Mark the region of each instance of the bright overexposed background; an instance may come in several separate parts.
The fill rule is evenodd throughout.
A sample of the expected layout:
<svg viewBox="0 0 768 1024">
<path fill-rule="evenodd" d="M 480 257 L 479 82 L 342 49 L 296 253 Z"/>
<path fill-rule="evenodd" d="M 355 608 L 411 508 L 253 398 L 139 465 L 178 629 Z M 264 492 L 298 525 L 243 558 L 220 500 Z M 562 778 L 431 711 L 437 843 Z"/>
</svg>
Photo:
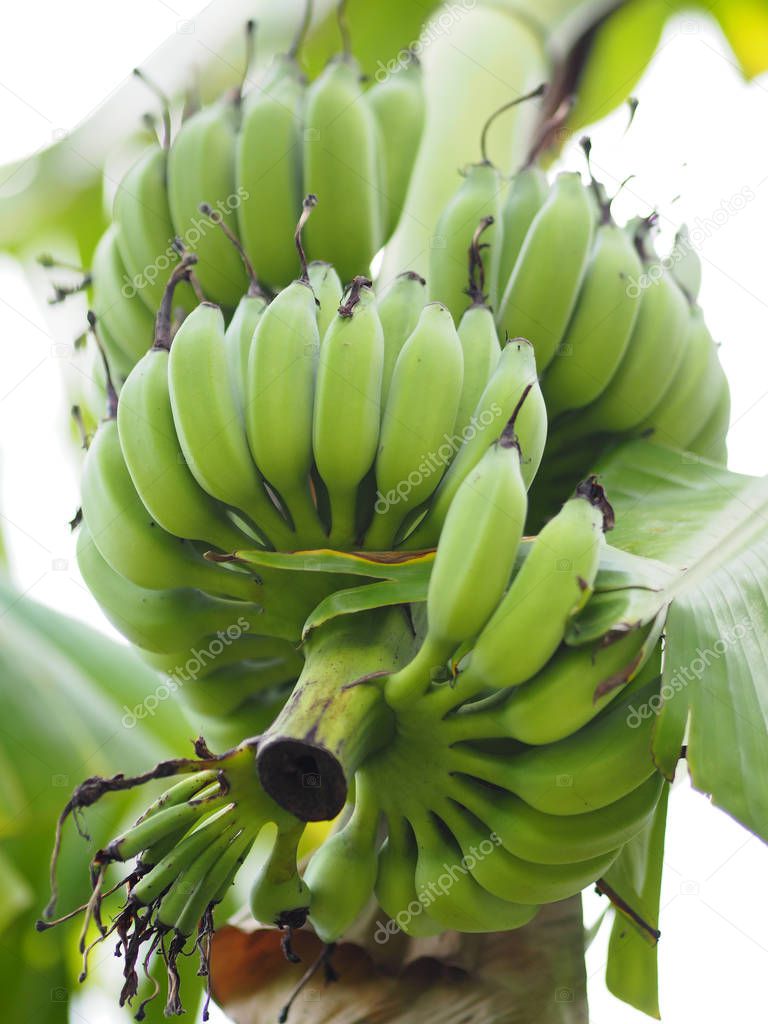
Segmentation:
<svg viewBox="0 0 768 1024">
<path fill-rule="evenodd" d="M 702 302 L 734 392 L 729 466 L 739 473 L 768 473 L 768 147 L 768 79 L 746 85 L 715 24 L 694 13 L 670 22 L 659 51 L 636 93 L 641 102 L 633 126 L 625 135 L 626 111 L 618 112 L 592 132 L 595 172 L 610 185 L 633 175 L 614 206 L 619 220 L 656 207 L 661 213 L 662 239 L 670 245 L 677 225 L 686 220 L 703 242 L 699 250 L 704 266 Z M 768 972 L 768 932 L 765 923 L 768 852 L 760 842 L 690 789 L 683 777 L 672 793 L 665 864 L 660 952 L 662 1015 L 667 1024 L 732 1020 L 752 1024 L 765 1019 L 765 977 Z M 78 504 L 78 463 L 66 431 L 68 403 L 61 384 L 68 355 L 17 266 L 0 255 L 0 511 L 13 574 L 22 592 L 114 634 L 78 577 L 68 523 Z M 15 4 L 4 11 L 0 39 L 0 164 L 44 147 L 61 131 L 71 129 L 165 38 L 190 22 L 204 5 L 194 0 L 136 0 L 125 9 L 93 0 L 76 0 L 66 5 L 40 0 L 33 4 Z M 648 1019 L 613 999 L 602 984 L 608 936 L 604 929 L 589 951 L 591 1024 L 635 1024 Z M 103 1020 L 104 1004 L 85 999 L 77 1009 L 78 1020 Z M 603 904 L 596 895 L 585 894 L 587 920 L 595 917 Z M 570 167 L 583 166 L 576 144 L 563 157 Z"/>
</svg>

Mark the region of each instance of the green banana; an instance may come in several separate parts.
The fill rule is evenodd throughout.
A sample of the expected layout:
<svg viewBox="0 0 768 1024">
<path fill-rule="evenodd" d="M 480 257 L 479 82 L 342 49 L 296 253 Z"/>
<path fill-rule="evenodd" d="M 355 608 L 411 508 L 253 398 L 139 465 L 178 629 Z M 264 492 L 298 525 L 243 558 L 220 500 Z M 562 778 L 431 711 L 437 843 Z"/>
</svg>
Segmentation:
<svg viewBox="0 0 768 1024">
<path fill-rule="evenodd" d="M 539 374 L 545 370 L 555 355 L 561 343 L 577 301 L 589 259 L 594 231 L 594 206 L 577 173 L 566 172 L 558 175 L 549 195 L 532 221 L 513 271 L 500 298 L 497 319 L 498 331 L 510 337 L 522 336 L 533 343 Z"/>
<path fill-rule="evenodd" d="M 516 686 L 532 677 L 544 667 L 561 643 L 569 620 L 586 602 L 592 592 L 603 544 L 603 531 L 613 525 L 613 513 L 602 489 L 593 477 L 577 487 L 576 494 L 542 530 L 509 588 L 475 643 L 471 653 L 468 668 L 459 675 L 456 692 L 463 697 L 469 697 L 484 689 Z"/>
<path fill-rule="evenodd" d="M 618 854 L 618 850 L 614 849 L 596 857 L 572 863 L 548 865 L 527 861 L 512 854 L 503 847 L 497 832 L 488 833 L 480 822 L 467 811 L 447 802 L 440 810 L 440 815 L 458 843 L 475 881 L 487 892 L 500 899 L 518 903 L 538 905 L 557 901 L 576 894 L 605 873 Z"/>
<path fill-rule="evenodd" d="M 124 861 L 135 857 L 143 850 L 172 834 L 180 831 L 184 834 L 203 816 L 220 808 L 223 804 L 219 783 L 214 783 L 199 795 L 183 803 L 158 810 L 154 814 L 147 816 L 110 842 L 105 852 L 109 859 Z"/>
<path fill-rule="evenodd" d="M 364 99 L 373 112 L 379 130 L 380 176 L 384 196 L 383 231 L 385 239 L 390 236 L 400 219 L 410 179 L 412 168 L 419 150 L 425 117 L 425 101 L 422 70 L 419 61 L 412 57 L 407 66 L 379 81 L 364 94 Z"/>
<path fill-rule="evenodd" d="M 135 289 L 121 259 L 117 242 L 117 227 L 112 224 L 102 236 L 95 249 L 92 262 L 93 292 L 93 309 L 108 348 L 114 348 L 121 362 L 128 361 L 131 365 L 143 355 L 151 345 L 154 337 L 154 318 L 144 303 L 135 293 Z"/>
<path fill-rule="evenodd" d="M 501 217 L 501 250 L 499 258 L 498 292 L 503 293 L 516 265 L 526 237 L 534 218 L 545 202 L 549 193 L 549 185 L 545 174 L 536 164 L 522 168 L 512 179 L 503 203 Z"/>
<path fill-rule="evenodd" d="M 413 272 L 407 271 L 396 277 L 378 300 L 378 308 L 384 336 L 384 357 L 381 394 L 382 413 L 386 408 L 393 372 L 400 352 L 416 326 L 425 303 L 426 282 L 421 276 Z"/>
<path fill-rule="evenodd" d="M 257 602 L 262 589 L 248 574 L 230 571 L 200 557 L 192 545 L 167 533 L 150 517 L 135 489 L 123 458 L 115 419 L 103 422 L 88 450 L 82 478 L 83 517 L 95 544 L 112 569 L 140 587 L 163 590 L 178 587 L 200 588 L 216 594 Z"/>
<path fill-rule="evenodd" d="M 139 295 L 152 314 L 156 313 L 162 302 L 167 275 L 178 264 L 179 255 L 173 245 L 175 233 L 167 197 L 167 149 L 154 145 L 139 157 L 123 177 L 115 194 L 113 209 L 117 248 L 126 270 L 134 293 Z M 174 298 L 177 306 L 189 313 L 198 302 L 190 285 L 182 282 L 178 285 Z"/>
<path fill-rule="evenodd" d="M 497 785 L 514 793 L 535 809 L 549 814 L 574 815 L 603 808 L 627 795 L 653 775 L 656 770 L 651 755 L 651 736 L 655 716 L 642 717 L 636 729 L 627 724 L 636 703 L 642 704 L 658 694 L 659 682 L 657 678 L 637 686 L 631 685 L 594 720 L 574 734 L 555 743 L 523 750 L 506 760 L 460 743 L 453 747 L 450 756 L 451 769 Z"/>
<path fill-rule="evenodd" d="M 423 308 L 417 324 L 397 358 L 383 419 L 375 470 L 379 496 L 374 507 L 376 513 L 365 539 L 366 547 L 384 549 L 390 547 L 407 512 L 423 503 L 435 490 L 444 469 L 444 461 L 440 463 L 440 451 L 450 440 L 460 399 L 463 376 L 461 344 L 449 311 L 441 303 L 430 303 Z M 424 396 L 429 393 L 440 394 L 440 402 L 424 402 Z"/>
<path fill-rule="evenodd" d="M 303 544 L 322 543 L 324 535 L 310 494 L 309 477 L 312 464 L 312 421 L 316 369 L 320 342 L 314 293 L 306 277 L 294 281 L 279 293 L 260 318 L 254 335 L 248 369 L 245 416 L 248 441 L 253 459 L 269 485 L 277 491 L 290 515 Z"/>
<path fill-rule="evenodd" d="M 223 899 L 246 858 L 254 842 L 254 833 L 244 827 L 234 833 L 227 832 L 228 842 L 216 843 L 217 858 L 194 889 L 175 921 L 174 928 L 177 933 L 183 936 L 191 935 L 195 931 L 202 916 L 207 908 L 218 903 Z"/>
<path fill-rule="evenodd" d="M 333 942 L 346 932 L 365 907 L 373 892 L 377 874 L 376 836 L 379 816 L 378 802 L 363 772 L 356 775 L 356 792 L 354 809 L 347 824 L 322 844 L 312 857 L 305 872 L 304 880 L 310 891 L 310 923 L 323 942 Z"/>
<path fill-rule="evenodd" d="M 308 264 L 307 271 L 310 285 L 315 296 L 317 308 L 318 331 L 321 343 L 330 325 L 334 320 L 338 308 L 342 301 L 343 289 L 341 281 L 334 267 L 330 264 L 323 261 L 313 261 Z"/>
<path fill-rule="evenodd" d="M 198 922 L 186 918 L 184 923 L 179 922 L 190 899 L 199 889 L 233 840 L 233 830 L 229 829 L 216 837 L 198 857 L 181 871 L 165 894 L 161 898 L 156 917 L 157 923 L 162 929 L 172 929 L 178 934 L 185 936 L 192 934 Z M 211 886 L 208 890 L 212 898 Z"/>
<path fill-rule="evenodd" d="M 515 795 L 460 776 L 453 780 L 451 796 L 498 835 L 504 849 L 523 860 L 544 864 L 571 864 L 601 856 L 621 846 L 640 831 L 655 808 L 665 781 L 656 773 L 635 789 L 615 802 L 597 810 L 569 816 L 547 814 L 536 810 Z"/>
<path fill-rule="evenodd" d="M 272 697 L 282 691 L 285 683 L 297 679 L 304 661 L 288 641 L 263 637 L 253 639 L 264 651 L 258 659 L 251 658 L 221 667 L 205 675 L 194 675 L 185 681 L 182 695 L 185 706 L 193 713 L 214 719 L 236 717 L 240 725 L 238 710 L 250 700 L 269 703 Z"/>
<path fill-rule="evenodd" d="M 516 409 L 524 392 L 529 389 L 526 399 L 519 409 L 515 423 L 522 459 L 521 469 L 526 486 L 530 486 L 541 462 L 547 433 L 547 417 L 536 373 L 533 347 L 525 339 L 516 339 L 507 343 L 501 353 L 495 370 L 482 394 L 467 428 L 456 438 L 461 444 L 445 474 L 438 485 L 427 513 L 423 520 L 403 542 L 408 549 L 428 548 L 436 544 L 449 509 L 461 484 L 482 458 L 490 443 L 497 437 Z"/>
<path fill-rule="evenodd" d="M 232 231 L 236 230 L 236 211 L 247 195 L 247 189 L 236 183 L 235 157 L 238 105 L 230 96 L 198 111 L 182 124 L 170 148 L 167 167 L 168 199 L 175 229 L 185 249 L 198 255 L 196 274 L 206 298 L 232 310 L 249 286 L 239 256 L 211 219 L 200 212 L 200 204 L 208 204 L 219 212 Z"/>
<path fill-rule="evenodd" d="M 730 422 L 731 408 L 730 388 L 718 359 L 716 368 L 719 381 L 719 396 L 716 400 L 710 416 L 701 430 L 687 446 L 688 450 L 714 462 L 725 465 L 727 458 L 727 449 L 726 438 Z"/>
<path fill-rule="evenodd" d="M 495 307 L 498 278 L 500 239 L 502 178 L 497 169 L 490 162 L 483 162 L 466 168 L 463 182 L 447 205 L 437 222 L 431 248 L 428 281 L 430 299 L 444 303 L 458 322 L 468 305 L 467 288 L 469 257 L 474 235 L 480 221 L 486 220 L 489 225 L 487 246 L 490 251 L 483 259 L 490 304 Z"/>
<path fill-rule="evenodd" d="M 231 391 L 243 417 L 246 400 L 245 389 L 250 352 L 256 327 L 268 303 L 267 298 L 259 291 L 254 293 L 250 287 L 249 292 L 240 300 L 226 329 L 224 337 L 224 348 Z"/>
<path fill-rule="evenodd" d="M 513 568 L 527 513 L 527 493 L 520 469 L 520 454 L 511 420 L 501 436 L 461 485 L 445 519 L 430 577 L 426 605 L 428 625 L 427 633 L 416 657 L 405 667 L 387 680 L 385 694 L 391 706 L 402 708 L 423 694 L 430 682 L 431 670 L 444 664 L 453 651 L 481 631 L 499 603 Z"/>
<path fill-rule="evenodd" d="M 426 937 L 438 934 L 443 928 L 425 914 L 423 904 L 418 900 L 415 884 L 417 853 L 415 842 L 409 826 L 403 819 L 396 820 L 391 815 L 388 819 L 388 836 L 379 851 L 375 895 L 380 905 L 400 930 L 413 937 Z M 378 927 L 374 939 L 380 933 Z M 386 934 L 392 929 L 386 928 Z"/>
<path fill-rule="evenodd" d="M 615 375 L 626 351 L 631 362 L 635 359 L 633 330 L 641 308 L 640 297 L 628 282 L 636 281 L 643 271 L 632 239 L 625 231 L 609 220 L 598 227 L 585 276 L 573 314 L 558 350 L 543 379 L 543 391 L 550 418 L 571 409 L 583 408 L 603 394 Z M 626 388 L 625 379 L 636 386 L 653 385 L 653 376 L 638 383 L 635 378 L 622 376 L 620 388 Z M 674 288 L 680 301 L 677 313 L 684 315 L 684 300 L 679 290 Z M 646 330 L 643 326 L 642 351 L 647 351 Z M 676 336 L 671 341 L 679 347 Z"/>
<path fill-rule="evenodd" d="M 349 546 L 355 541 L 357 496 L 359 485 L 374 462 L 379 441 L 380 399 L 384 349 L 384 337 L 370 280 L 355 277 L 349 293 L 323 339 L 317 375 L 312 432 L 315 463 L 328 492 L 331 518 L 330 543 L 336 548 Z"/>
<path fill-rule="evenodd" d="M 302 821 L 285 828 L 278 828 L 274 843 L 267 859 L 255 877 L 250 894 L 250 909 L 255 919 L 267 925 L 298 927 L 305 923 L 310 903 L 310 890 L 297 871 L 297 849 L 305 827 Z"/>
<path fill-rule="evenodd" d="M 464 369 L 462 391 L 456 419 L 455 432 L 460 435 L 470 426 L 473 414 L 498 364 L 501 352 L 492 312 L 488 306 L 481 301 L 472 304 L 464 313 L 459 324 L 458 333 L 462 348 Z"/>
<path fill-rule="evenodd" d="M 307 248 L 312 257 L 332 262 L 344 282 L 368 271 L 371 260 L 383 243 L 377 127 L 373 112 L 363 98 L 360 67 L 351 56 L 345 54 L 331 60 L 307 91 L 304 120 L 303 170 L 304 193 L 317 195 L 320 201 L 317 212 L 306 228 Z"/>
<path fill-rule="evenodd" d="M 578 425 L 579 433 L 586 431 L 619 433 L 631 430 L 647 418 L 671 383 L 685 355 L 687 334 L 690 328 L 688 304 L 683 293 L 672 277 L 666 271 L 658 281 L 649 285 L 640 296 L 639 311 L 629 341 L 620 362 L 607 387 L 590 407 L 584 411 Z M 568 372 L 578 371 L 577 353 Z M 545 396 L 549 395 L 548 384 L 545 380 Z M 580 386 L 575 376 L 574 387 Z M 600 329 L 594 328 L 593 335 Z"/>
<path fill-rule="evenodd" d="M 468 868 L 458 844 L 447 839 L 432 816 L 426 811 L 412 819 L 418 850 L 415 880 L 419 900 L 425 907 L 426 915 L 444 928 L 471 933 L 512 930 L 525 924 L 536 914 L 537 907 L 502 900 L 488 892 L 476 882 Z"/>
<path fill-rule="evenodd" d="M 297 213 L 301 206 L 301 126 L 306 87 L 306 81 L 295 58 L 289 55 L 278 55 L 254 89 L 244 98 L 235 154 L 236 180 L 245 194 L 237 210 L 239 236 L 250 255 L 258 277 L 274 289 L 288 284 L 295 274 L 295 251 L 293 245 L 293 234 Z"/>
<path fill-rule="evenodd" d="M 150 804 L 136 822 L 138 824 L 163 809 L 178 806 L 199 795 L 213 783 L 218 781 L 218 773 L 212 769 L 207 769 L 183 778 L 161 794 L 157 799 Z"/>
<path fill-rule="evenodd" d="M 293 542 L 291 531 L 264 487 L 250 454 L 243 424 L 232 389 L 226 355 L 224 319 L 220 308 L 209 303 L 202 303 L 188 316 L 175 335 L 168 363 L 168 377 L 173 417 L 180 445 L 190 470 L 202 488 L 219 501 L 239 509 L 252 519 L 260 531 L 273 545 L 290 546 Z M 263 324 L 266 310 L 258 322 Z"/>
</svg>

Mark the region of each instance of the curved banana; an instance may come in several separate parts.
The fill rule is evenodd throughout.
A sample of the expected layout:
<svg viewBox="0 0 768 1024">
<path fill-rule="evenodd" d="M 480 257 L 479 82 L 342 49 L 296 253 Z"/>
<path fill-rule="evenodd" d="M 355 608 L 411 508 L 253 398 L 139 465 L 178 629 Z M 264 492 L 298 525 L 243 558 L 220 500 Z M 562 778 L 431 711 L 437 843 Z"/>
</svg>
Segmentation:
<svg viewBox="0 0 768 1024">
<path fill-rule="evenodd" d="M 388 816 L 388 835 L 379 852 L 375 894 L 380 905 L 399 930 L 413 937 L 426 937 L 438 934 L 443 928 L 425 914 L 423 904 L 417 897 L 415 879 L 417 860 L 417 849 L 410 827 L 405 820 Z"/>
<path fill-rule="evenodd" d="M 596 578 L 603 541 L 603 531 L 613 525 L 613 513 L 602 489 L 593 477 L 577 487 L 576 494 L 542 530 L 506 593 L 477 639 L 471 653 L 468 668 L 460 673 L 457 683 L 457 695 L 468 698 L 482 690 L 516 686 L 528 680 L 543 668 L 561 643 L 569 620 L 588 600 Z"/>
<path fill-rule="evenodd" d="M 671 276 L 665 272 L 658 281 L 649 285 L 642 293 L 639 303 L 639 311 L 630 338 L 620 362 L 607 387 L 590 407 L 584 410 L 578 424 L 579 433 L 586 431 L 620 433 L 636 427 L 650 414 L 670 385 L 685 355 L 688 332 L 691 326 L 688 305 L 684 294 Z M 579 349 L 575 346 L 572 356 L 563 361 L 562 373 L 577 371 L 572 381 L 574 389 L 578 388 Z M 619 347 L 620 332 L 617 327 L 614 344 Z M 549 383 L 544 381 L 545 396 L 549 394 Z M 556 362 L 550 371 L 553 375 L 558 367 Z M 601 329 L 594 327 L 593 338 Z M 611 317 L 605 324 L 616 324 Z"/>
<path fill-rule="evenodd" d="M 498 293 L 502 295 L 515 267 L 527 234 L 535 216 L 544 204 L 549 193 L 549 184 L 545 174 L 536 164 L 524 168 L 514 175 L 510 183 L 503 203 L 501 215 L 501 250 L 499 258 L 498 283 Z"/>
<path fill-rule="evenodd" d="M 505 850 L 496 831 L 488 833 L 479 820 L 465 810 L 447 801 L 438 811 L 458 843 L 475 881 L 487 892 L 500 899 L 525 904 L 545 904 L 566 898 L 577 893 L 603 875 L 620 851 L 616 848 L 595 857 L 571 863 L 550 865 L 526 861 Z"/>
<path fill-rule="evenodd" d="M 469 255 L 478 223 L 487 220 L 489 227 L 486 237 L 487 253 L 481 256 L 485 269 L 484 274 L 491 306 L 495 306 L 500 252 L 501 196 L 503 186 L 500 172 L 489 161 L 471 165 L 464 171 L 464 180 L 442 213 L 436 225 L 430 255 L 428 287 L 431 300 L 444 302 L 457 322 L 469 304 L 467 290 Z"/>
<path fill-rule="evenodd" d="M 244 187 L 235 182 L 235 153 L 238 106 L 230 97 L 201 109 L 182 124 L 170 148 L 167 167 L 168 199 L 175 229 L 185 249 L 196 254 L 198 261 L 195 271 L 203 291 L 208 299 L 233 310 L 248 287 L 248 283 L 238 254 L 210 217 L 201 213 L 200 204 L 208 204 L 218 212 L 233 232 L 236 228 L 236 211 L 246 195 Z"/>
<path fill-rule="evenodd" d="M 161 304 L 168 275 L 178 263 L 179 255 L 173 246 L 175 233 L 167 195 L 167 150 L 154 144 L 131 166 L 122 179 L 115 194 L 113 210 L 117 246 L 134 292 L 139 295 L 152 314 L 156 313 Z M 189 313 L 198 304 L 190 284 L 182 282 L 177 287 L 174 298 L 175 304 Z"/>
<path fill-rule="evenodd" d="M 716 399 L 712 413 L 701 430 L 688 445 L 688 450 L 714 462 L 725 465 L 727 460 L 727 434 L 730 422 L 731 408 L 731 399 L 729 385 L 718 359 L 716 369 L 716 375 L 719 379 L 719 397 Z"/>
<path fill-rule="evenodd" d="M 432 670 L 443 665 L 454 650 L 481 631 L 499 603 L 513 568 L 527 513 L 527 493 L 520 469 L 520 454 L 511 421 L 499 439 L 487 452 L 459 489 L 445 520 L 429 582 L 426 605 L 428 628 L 421 648 L 410 663 L 386 681 L 385 696 L 392 707 L 402 708 L 423 694 L 430 682 Z"/>
<path fill-rule="evenodd" d="M 509 790 L 537 810 L 550 814 L 575 815 L 603 808 L 628 795 L 656 772 L 651 753 L 651 737 L 655 717 L 638 715 L 635 705 L 640 706 L 658 694 L 659 682 L 657 678 L 639 685 L 632 684 L 594 720 L 574 734 L 555 743 L 527 749 L 504 760 L 460 742 L 450 752 L 451 770 L 461 772 Z M 632 728 L 629 723 L 633 710 L 639 721 Z"/>
<path fill-rule="evenodd" d="M 473 414 L 499 362 L 501 351 L 493 315 L 489 307 L 483 301 L 476 301 L 464 312 L 458 327 L 458 335 L 462 346 L 464 373 L 461 397 L 455 423 L 455 432 L 461 436 L 470 426 Z"/>
<path fill-rule="evenodd" d="M 405 343 L 415 328 L 425 304 L 426 282 L 421 276 L 413 272 L 407 271 L 396 277 L 378 300 L 378 308 L 384 336 L 384 356 L 381 395 L 382 414 L 386 407 L 392 377 L 397 359 Z"/>
<path fill-rule="evenodd" d="M 378 493 L 373 521 L 365 537 L 365 547 L 384 549 L 390 548 L 407 512 L 424 502 L 434 491 L 444 470 L 445 462 L 440 460 L 440 451 L 448 445 L 452 455 L 451 437 L 460 399 L 463 376 L 461 344 L 449 311 L 441 303 L 430 303 L 423 308 L 418 323 L 397 358 L 381 428 L 380 443 L 375 466 Z M 424 402 L 424 396 L 429 393 L 440 394 L 440 401 Z"/>
<path fill-rule="evenodd" d="M 411 819 L 418 847 L 418 852 L 415 881 L 419 900 L 425 907 L 425 914 L 444 928 L 471 933 L 512 930 L 525 924 L 536 914 L 537 907 L 506 901 L 492 895 L 475 881 L 458 844 L 447 839 L 430 813 L 423 812 Z"/>
<path fill-rule="evenodd" d="M 259 291 L 253 291 L 249 287 L 249 292 L 241 298 L 226 329 L 224 337 L 224 348 L 231 391 L 237 402 L 242 416 L 244 415 L 247 372 L 253 338 L 257 324 L 268 304 L 267 298 Z"/>
<path fill-rule="evenodd" d="M 375 460 L 379 437 L 381 383 L 384 351 L 384 337 L 370 280 L 356 277 L 346 299 L 323 339 L 317 373 L 312 434 L 315 463 L 328 491 L 331 519 L 330 544 L 336 548 L 349 546 L 355 541 L 358 487 Z"/>
<path fill-rule="evenodd" d="M 360 67 L 352 57 L 345 54 L 331 60 L 307 91 L 304 120 L 303 177 L 304 193 L 318 195 L 319 205 L 306 230 L 307 249 L 313 258 L 331 261 L 345 283 L 360 274 L 367 274 L 371 260 L 383 242 L 378 142 L 378 129 L 372 110 L 363 98 Z"/>
<path fill-rule="evenodd" d="M 299 927 L 304 924 L 309 910 L 310 894 L 308 886 L 298 873 L 297 860 L 298 845 L 305 828 L 303 821 L 287 827 L 278 828 L 274 843 L 267 859 L 258 872 L 253 882 L 250 894 L 250 910 L 258 922 L 279 927 Z"/>
<path fill-rule="evenodd" d="M 519 441 L 522 460 L 521 469 L 526 486 L 530 486 L 541 462 L 547 434 L 547 417 L 537 377 L 534 350 L 525 339 L 516 339 L 507 343 L 501 353 L 495 370 L 484 390 L 468 425 L 460 435 L 453 436 L 460 445 L 453 460 L 439 483 L 424 519 L 404 541 L 403 546 L 409 549 L 428 548 L 436 545 L 445 519 L 458 489 L 519 406 L 514 429 Z M 520 401 L 527 388 L 527 396 L 520 407 Z"/>
<path fill-rule="evenodd" d="M 548 197 L 532 221 L 513 271 L 500 298 L 497 319 L 499 331 L 510 337 L 525 337 L 533 344 L 539 373 L 545 370 L 555 355 L 561 343 L 577 301 L 589 259 L 593 238 L 595 217 L 593 204 L 577 173 L 566 172 L 558 175 Z"/>
<path fill-rule="evenodd" d="M 377 851 L 376 836 L 379 817 L 379 805 L 363 771 L 356 775 L 356 792 L 354 809 L 347 824 L 322 844 L 312 857 L 305 872 L 304 879 L 311 893 L 310 908 L 310 922 L 323 942 L 334 942 L 349 928 L 365 907 L 373 892 L 377 874 Z"/>
<path fill-rule="evenodd" d="M 92 263 L 93 291 L 93 311 L 104 335 L 105 342 L 110 343 L 133 364 L 145 353 L 152 343 L 154 335 L 154 317 L 138 295 L 121 259 L 117 243 L 117 227 L 113 224 L 103 234 L 94 252 Z"/>
<path fill-rule="evenodd" d="M 633 330 L 641 307 L 637 286 L 631 286 L 642 273 L 641 263 L 633 241 L 626 231 L 611 222 L 604 222 L 598 228 L 584 279 L 573 314 L 558 350 L 544 377 L 542 387 L 550 418 L 571 409 L 582 408 L 603 394 L 616 373 L 624 353 L 632 350 Z M 684 314 L 684 299 L 676 288 L 681 303 L 679 313 Z"/>
<path fill-rule="evenodd" d="M 189 469 L 200 485 L 213 497 L 246 513 L 271 544 L 293 547 L 295 541 L 289 527 L 266 491 L 251 457 L 240 412 L 231 387 L 231 379 L 226 357 L 224 319 L 220 308 L 209 303 L 202 303 L 188 316 L 175 335 L 170 351 L 168 374 L 172 411 L 178 439 Z M 266 310 L 258 322 L 263 323 Z"/>
<path fill-rule="evenodd" d="M 297 534 L 303 545 L 322 544 L 324 536 L 309 490 L 309 476 L 312 465 L 312 423 L 316 368 L 320 343 L 314 292 L 306 279 L 297 279 L 281 291 L 262 314 L 254 335 L 248 369 L 245 416 L 248 442 L 253 459 L 269 485 L 277 491 L 292 520 Z"/>
<path fill-rule="evenodd" d="M 536 810 L 515 795 L 460 776 L 452 781 L 452 797 L 498 835 L 504 849 L 523 860 L 543 864 L 571 864 L 601 856 L 623 845 L 641 830 L 654 810 L 665 782 L 660 774 L 655 774 L 635 789 L 615 802 L 598 810 L 568 816 L 548 814 Z"/>
<path fill-rule="evenodd" d="M 278 694 L 299 675 L 303 661 L 289 642 L 275 638 L 261 637 L 259 645 L 262 649 L 263 656 L 216 668 L 206 676 L 193 675 L 185 681 L 181 693 L 185 706 L 195 714 L 217 719 L 237 718 L 237 727 L 241 726 L 240 709 L 250 701 L 268 702 L 270 697 Z"/>
<path fill-rule="evenodd" d="M 394 74 L 390 74 L 370 88 L 364 95 L 365 102 L 372 108 L 379 131 L 380 177 L 384 197 L 383 222 L 383 238 L 388 238 L 396 227 L 400 217 L 410 181 L 413 165 L 419 150 L 425 117 L 425 100 L 421 64 L 412 56 L 407 65 Z"/>
<path fill-rule="evenodd" d="M 318 331 L 321 344 L 330 325 L 334 320 L 338 308 L 342 301 L 343 289 L 341 281 L 334 267 L 328 263 L 320 260 L 309 262 L 307 270 L 310 285 L 314 293 L 317 305 L 317 311 Z"/>
<path fill-rule="evenodd" d="M 235 151 L 235 179 L 244 194 L 236 212 L 239 234 L 259 278 L 274 288 L 285 286 L 294 278 L 296 256 L 293 244 L 293 232 L 302 197 L 301 180 L 302 115 L 306 89 L 306 80 L 295 58 L 288 55 L 277 55 L 263 77 L 243 100 L 241 121 Z"/>
</svg>

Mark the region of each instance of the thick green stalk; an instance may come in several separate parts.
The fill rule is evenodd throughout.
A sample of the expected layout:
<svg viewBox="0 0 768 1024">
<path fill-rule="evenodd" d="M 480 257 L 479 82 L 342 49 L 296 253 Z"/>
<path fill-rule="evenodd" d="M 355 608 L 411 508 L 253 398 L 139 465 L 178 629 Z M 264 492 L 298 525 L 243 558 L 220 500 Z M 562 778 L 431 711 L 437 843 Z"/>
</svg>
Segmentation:
<svg viewBox="0 0 768 1024">
<path fill-rule="evenodd" d="M 385 703 L 378 677 L 397 670 L 410 658 L 415 639 L 405 611 L 399 607 L 339 617 L 318 628 L 306 642 L 306 663 L 294 690 L 281 713 L 260 741 L 257 763 L 262 785 L 277 803 L 304 821 L 332 819 L 344 806 L 349 782 L 360 763 L 390 740 L 394 730 L 394 715 Z"/>
</svg>

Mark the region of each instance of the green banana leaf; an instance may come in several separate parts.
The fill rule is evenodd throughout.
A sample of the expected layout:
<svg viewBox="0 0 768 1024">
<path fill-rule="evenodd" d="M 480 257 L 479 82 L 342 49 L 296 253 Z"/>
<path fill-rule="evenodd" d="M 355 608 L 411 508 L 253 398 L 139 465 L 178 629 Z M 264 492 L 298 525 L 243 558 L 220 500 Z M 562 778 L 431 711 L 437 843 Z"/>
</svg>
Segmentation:
<svg viewBox="0 0 768 1024">
<path fill-rule="evenodd" d="M 661 769 L 671 778 L 688 727 L 687 761 L 693 785 L 751 831 L 768 841 L 768 684 L 765 671 L 768 629 L 768 480 L 733 473 L 694 456 L 641 441 L 619 447 L 603 464 L 601 477 L 616 511 L 616 528 L 611 537 L 614 546 L 650 560 L 648 569 L 657 573 L 656 585 L 631 598 L 641 604 L 636 616 L 646 622 L 668 607 L 666 630 L 667 643 L 660 706 L 634 709 L 642 717 L 656 715 L 654 753 Z M 596 595 L 590 603 L 590 629 L 622 628 L 626 615 L 626 602 L 609 593 Z"/>
</svg>

